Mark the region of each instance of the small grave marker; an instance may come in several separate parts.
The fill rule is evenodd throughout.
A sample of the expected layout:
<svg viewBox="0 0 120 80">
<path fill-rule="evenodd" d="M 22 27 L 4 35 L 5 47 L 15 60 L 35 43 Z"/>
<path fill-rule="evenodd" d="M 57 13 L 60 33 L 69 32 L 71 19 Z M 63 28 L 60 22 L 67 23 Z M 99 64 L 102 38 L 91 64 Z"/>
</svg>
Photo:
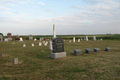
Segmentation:
<svg viewBox="0 0 120 80">
<path fill-rule="evenodd" d="M 23 44 L 23 47 L 26 47 L 26 44 Z"/>
<path fill-rule="evenodd" d="M 42 46 L 42 44 L 43 43 L 39 42 L 39 46 Z"/>
<path fill-rule="evenodd" d="M 105 51 L 110 52 L 111 50 L 111 48 L 110 47 L 107 47 L 106 46 Z"/>
<path fill-rule="evenodd" d="M 96 48 L 95 47 L 94 52 L 101 52 L 100 48 Z"/>
<path fill-rule="evenodd" d="M 74 55 L 78 56 L 82 54 L 82 50 L 78 49 L 75 49 L 74 52 L 73 56 Z"/>
<path fill-rule="evenodd" d="M 32 43 L 31 46 L 34 47 L 34 43 Z"/>
<path fill-rule="evenodd" d="M 92 49 L 88 48 L 87 50 L 86 48 L 86 53 L 92 53 L 94 51 Z"/>
<path fill-rule="evenodd" d="M 16 64 L 18 64 L 18 58 L 14 58 L 14 59 L 13 63 Z"/>
</svg>

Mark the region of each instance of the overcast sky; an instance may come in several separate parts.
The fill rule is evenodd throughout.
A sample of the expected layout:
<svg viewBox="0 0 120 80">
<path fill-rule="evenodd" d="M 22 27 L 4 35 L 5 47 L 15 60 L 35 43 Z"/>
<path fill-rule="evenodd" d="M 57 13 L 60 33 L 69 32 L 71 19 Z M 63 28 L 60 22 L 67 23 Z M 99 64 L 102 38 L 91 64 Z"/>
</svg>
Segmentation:
<svg viewBox="0 0 120 80">
<path fill-rule="evenodd" d="M 27 35 L 31 34 L 36 35 L 52 35 L 53 33 L 53 24 L 55 24 L 56 28 L 56 34 L 105 34 L 109 33 L 116 34 L 116 33 L 120 34 L 120 0 L 0 0 L 0 33 L 2 33 L 5 35 L 9 32 L 13 34 L 14 35 Z"/>
</svg>

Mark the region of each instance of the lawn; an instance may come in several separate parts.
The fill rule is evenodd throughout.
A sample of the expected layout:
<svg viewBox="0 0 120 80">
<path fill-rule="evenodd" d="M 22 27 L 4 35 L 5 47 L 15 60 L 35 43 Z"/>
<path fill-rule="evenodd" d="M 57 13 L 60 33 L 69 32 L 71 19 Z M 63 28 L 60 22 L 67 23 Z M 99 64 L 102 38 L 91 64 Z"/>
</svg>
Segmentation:
<svg viewBox="0 0 120 80">
<path fill-rule="evenodd" d="M 4 57 L 0 56 L 0 80 L 120 80 L 120 41 L 118 40 L 114 40 L 92 41 L 81 41 L 79 44 L 78 42 L 72 43 L 74 42 L 69 43 L 69 42 L 67 39 L 64 43 L 65 52 L 67 53 L 67 57 L 66 58 L 56 59 L 55 60 L 50 58 L 51 56 L 52 51 L 49 50 L 49 46 L 47 45 L 48 46 L 41 45 L 43 46 L 38 46 L 39 41 L 33 42 L 35 41 L 27 41 L 27 40 L 23 42 L 16 41 L 6 42 L 0 42 L 0 54 L 4 53 L 5 55 Z M 84 50 L 88 48 L 92 48 L 90 49 L 99 48 L 101 49 L 101 52 L 99 53 L 94 52 L 90 54 L 86 54 Z M 74 49 L 81 49 L 83 54 L 80 56 L 74 56 L 73 53 Z M 18 58 L 19 62 L 19 64 L 13 64 L 13 60 L 14 58 Z M 107 52 L 105 51 L 105 47 L 109 47 L 113 50 L 111 52 Z M 34 43 L 35 45 L 33 48 L 30 43 Z M 26 46 L 27 47 L 22 47 L 22 46 L 25 42 Z"/>
</svg>

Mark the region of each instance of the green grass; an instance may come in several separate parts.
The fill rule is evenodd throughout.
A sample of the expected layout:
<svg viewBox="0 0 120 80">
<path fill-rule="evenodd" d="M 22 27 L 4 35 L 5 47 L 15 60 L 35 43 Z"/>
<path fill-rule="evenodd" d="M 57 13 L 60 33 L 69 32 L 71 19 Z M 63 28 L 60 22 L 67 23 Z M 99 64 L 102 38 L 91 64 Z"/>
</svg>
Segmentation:
<svg viewBox="0 0 120 80">
<path fill-rule="evenodd" d="M 85 41 L 81 41 L 79 44 L 78 42 L 72 43 L 74 42 L 68 43 L 70 42 L 66 40 L 64 44 L 66 53 L 67 53 L 67 57 L 65 58 L 57 59 L 55 60 L 50 58 L 52 51 L 50 51 L 48 50 L 48 46 L 38 46 L 38 42 L 40 41 L 33 42 L 35 41 L 28 41 L 20 42 L 16 41 L 12 42 L 0 42 L 0 54 L 4 53 L 6 55 L 3 57 L 0 56 L 0 80 L 120 80 L 120 41 L 118 40 L 113 40 L 95 41 L 91 41 L 91 40 L 87 42 Z M 94 52 L 91 54 L 86 54 L 85 51 L 86 48 L 92 48 L 90 49 L 98 48 L 102 49 L 100 53 L 96 53 Z M 84 55 L 78 56 L 74 56 L 73 53 L 74 49 L 81 49 L 83 54 Z M 14 58 L 18 58 L 19 62 L 19 64 L 13 64 L 13 60 Z M 110 52 L 103 51 L 105 50 L 105 47 L 109 47 L 113 50 Z M 26 46 L 24 49 L 22 46 L 25 42 Z M 35 45 L 33 48 L 30 43 L 34 43 Z"/>
</svg>

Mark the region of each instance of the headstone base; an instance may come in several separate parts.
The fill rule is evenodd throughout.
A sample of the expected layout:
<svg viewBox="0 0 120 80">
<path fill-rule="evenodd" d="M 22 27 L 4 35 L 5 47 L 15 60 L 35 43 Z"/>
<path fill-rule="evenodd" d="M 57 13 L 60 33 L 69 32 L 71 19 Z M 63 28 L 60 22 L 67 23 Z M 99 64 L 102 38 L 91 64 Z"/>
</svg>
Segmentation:
<svg viewBox="0 0 120 80">
<path fill-rule="evenodd" d="M 59 52 L 57 53 L 51 53 L 51 58 L 53 59 L 62 58 L 66 57 L 66 52 Z"/>
</svg>

